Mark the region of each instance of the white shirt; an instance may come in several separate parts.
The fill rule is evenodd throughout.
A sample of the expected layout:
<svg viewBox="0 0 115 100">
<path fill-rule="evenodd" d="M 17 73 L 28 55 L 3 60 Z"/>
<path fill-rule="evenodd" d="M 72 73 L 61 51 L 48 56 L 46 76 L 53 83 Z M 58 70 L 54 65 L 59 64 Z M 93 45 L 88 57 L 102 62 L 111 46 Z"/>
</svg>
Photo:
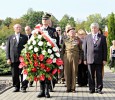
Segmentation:
<svg viewBox="0 0 115 100">
<path fill-rule="evenodd" d="M 99 34 L 97 32 L 96 34 L 92 34 L 94 45 L 98 39 L 97 35 Z"/>
<path fill-rule="evenodd" d="M 20 33 L 17 34 L 16 32 L 15 34 L 17 42 L 18 43 L 19 43 Z"/>
</svg>

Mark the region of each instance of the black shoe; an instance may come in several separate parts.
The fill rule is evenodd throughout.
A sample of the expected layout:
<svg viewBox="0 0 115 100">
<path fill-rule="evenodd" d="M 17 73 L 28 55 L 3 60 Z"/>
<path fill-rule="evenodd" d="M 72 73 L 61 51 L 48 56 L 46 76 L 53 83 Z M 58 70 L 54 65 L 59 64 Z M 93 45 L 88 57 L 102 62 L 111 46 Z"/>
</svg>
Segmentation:
<svg viewBox="0 0 115 100">
<path fill-rule="evenodd" d="M 12 92 L 19 92 L 21 90 L 18 88 L 14 88 L 16 89 Z"/>
<path fill-rule="evenodd" d="M 41 91 L 38 95 L 37 97 L 39 98 L 40 97 L 45 97 L 45 91 Z"/>
<path fill-rule="evenodd" d="M 103 94 L 103 92 L 99 90 L 96 90 L 96 93 Z"/>
<path fill-rule="evenodd" d="M 50 98 L 49 89 L 49 84 L 46 84 L 45 87 L 45 96 L 46 98 Z"/>
<path fill-rule="evenodd" d="M 103 94 L 103 92 L 102 91 L 98 91 L 99 94 Z"/>
<path fill-rule="evenodd" d="M 45 96 L 46 98 L 50 98 L 50 94 L 48 93 L 46 93 Z"/>
<path fill-rule="evenodd" d="M 91 94 L 95 93 L 95 90 L 90 90 L 89 93 Z"/>
<path fill-rule="evenodd" d="M 24 88 L 22 88 L 22 93 L 26 93 L 26 89 Z"/>
</svg>

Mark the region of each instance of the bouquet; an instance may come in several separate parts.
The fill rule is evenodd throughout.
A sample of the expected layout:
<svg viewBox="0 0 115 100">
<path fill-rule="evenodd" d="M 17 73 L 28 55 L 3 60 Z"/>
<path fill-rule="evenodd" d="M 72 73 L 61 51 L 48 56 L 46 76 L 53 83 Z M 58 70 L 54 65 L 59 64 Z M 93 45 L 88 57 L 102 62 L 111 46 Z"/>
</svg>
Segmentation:
<svg viewBox="0 0 115 100">
<path fill-rule="evenodd" d="M 37 82 L 39 80 L 43 81 L 47 78 L 49 80 L 51 80 L 56 77 L 54 75 L 58 72 L 59 74 L 60 70 L 59 68 L 62 64 L 63 66 L 63 61 L 61 60 L 59 50 L 56 44 L 56 40 L 51 38 L 48 34 L 48 32 L 46 31 L 41 31 L 41 26 L 36 26 L 38 27 L 35 27 L 34 33 L 30 39 L 25 46 L 26 47 L 22 50 L 20 58 L 19 57 L 20 63 L 19 68 L 23 68 L 23 72 L 22 73 L 28 76 L 25 78 L 30 81 L 33 80 Z"/>
</svg>

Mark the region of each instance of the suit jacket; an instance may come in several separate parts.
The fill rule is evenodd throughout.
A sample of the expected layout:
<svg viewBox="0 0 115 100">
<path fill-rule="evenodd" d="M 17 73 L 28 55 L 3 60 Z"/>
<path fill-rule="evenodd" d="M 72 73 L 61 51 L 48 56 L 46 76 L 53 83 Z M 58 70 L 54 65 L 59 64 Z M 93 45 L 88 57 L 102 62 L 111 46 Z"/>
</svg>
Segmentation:
<svg viewBox="0 0 115 100">
<path fill-rule="evenodd" d="M 93 64 L 93 63 L 97 64 L 101 64 L 104 62 L 102 61 L 107 61 L 107 50 L 106 37 L 100 34 L 97 35 L 97 39 L 98 38 L 95 44 L 93 42 L 92 34 L 88 34 L 90 35 L 87 35 L 85 39 L 83 44 L 84 56 L 84 60 L 87 61 L 88 64 Z"/>
<path fill-rule="evenodd" d="M 12 63 L 17 62 L 19 62 L 19 56 L 20 58 L 21 50 L 25 47 L 23 46 L 27 43 L 28 37 L 26 35 L 20 34 L 19 41 L 19 43 L 17 43 L 16 36 L 14 35 L 16 34 L 12 35 L 8 38 L 6 48 L 6 58 L 11 60 Z"/>
<path fill-rule="evenodd" d="M 59 37 L 58 33 L 57 33 L 55 28 L 52 28 L 48 26 L 47 30 L 48 32 L 50 37 L 54 39 L 56 39 L 56 43 L 59 48 L 60 48 L 59 41 Z"/>
</svg>

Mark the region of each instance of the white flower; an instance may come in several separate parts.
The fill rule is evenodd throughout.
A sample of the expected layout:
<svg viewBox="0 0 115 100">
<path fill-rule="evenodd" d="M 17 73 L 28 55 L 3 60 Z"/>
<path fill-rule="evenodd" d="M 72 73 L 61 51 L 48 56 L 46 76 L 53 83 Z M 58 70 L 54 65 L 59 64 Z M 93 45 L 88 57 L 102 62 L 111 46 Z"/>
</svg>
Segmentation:
<svg viewBox="0 0 115 100">
<path fill-rule="evenodd" d="M 40 40 L 38 43 L 39 46 L 42 46 L 43 44 L 42 40 L 41 42 Z"/>
<path fill-rule="evenodd" d="M 34 36 L 33 34 L 30 39 L 31 40 L 33 41 L 35 37 Z"/>
<path fill-rule="evenodd" d="M 42 35 L 38 35 L 38 39 L 41 39 L 42 37 Z"/>
<path fill-rule="evenodd" d="M 48 41 L 47 44 L 48 46 L 52 46 L 51 45 Z"/>
<path fill-rule="evenodd" d="M 52 52 L 52 50 L 50 49 L 48 49 L 48 53 L 51 54 Z"/>
<path fill-rule="evenodd" d="M 56 58 L 54 58 L 53 61 L 53 63 L 56 63 Z"/>
<path fill-rule="evenodd" d="M 57 52 L 58 48 L 57 50 L 57 47 L 53 47 L 53 51 L 56 52 Z"/>
<path fill-rule="evenodd" d="M 38 52 L 38 48 L 36 46 L 34 49 L 34 52 Z"/>
<path fill-rule="evenodd" d="M 31 41 L 32 40 L 28 40 L 27 44 L 30 45 Z"/>
<path fill-rule="evenodd" d="M 54 57 L 53 53 L 52 55 L 51 53 L 50 58 L 53 59 Z"/>
<path fill-rule="evenodd" d="M 35 45 L 36 45 L 36 41 L 34 39 L 32 44 Z"/>
<path fill-rule="evenodd" d="M 45 55 L 46 51 L 44 50 L 43 49 L 42 54 Z"/>
<path fill-rule="evenodd" d="M 59 65 L 59 69 L 63 69 L 63 68 L 62 64 L 60 67 Z"/>
<path fill-rule="evenodd" d="M 32 44 L 30 47 L 29 45 L 29 50 L 33 49 L 33 48 Z"/>
<path fill-rule="evenodd" d="M 55 56 L 60 57 L 60 54 L 58 52 L 54 54 L 57 55 Z"/>
</svg>

